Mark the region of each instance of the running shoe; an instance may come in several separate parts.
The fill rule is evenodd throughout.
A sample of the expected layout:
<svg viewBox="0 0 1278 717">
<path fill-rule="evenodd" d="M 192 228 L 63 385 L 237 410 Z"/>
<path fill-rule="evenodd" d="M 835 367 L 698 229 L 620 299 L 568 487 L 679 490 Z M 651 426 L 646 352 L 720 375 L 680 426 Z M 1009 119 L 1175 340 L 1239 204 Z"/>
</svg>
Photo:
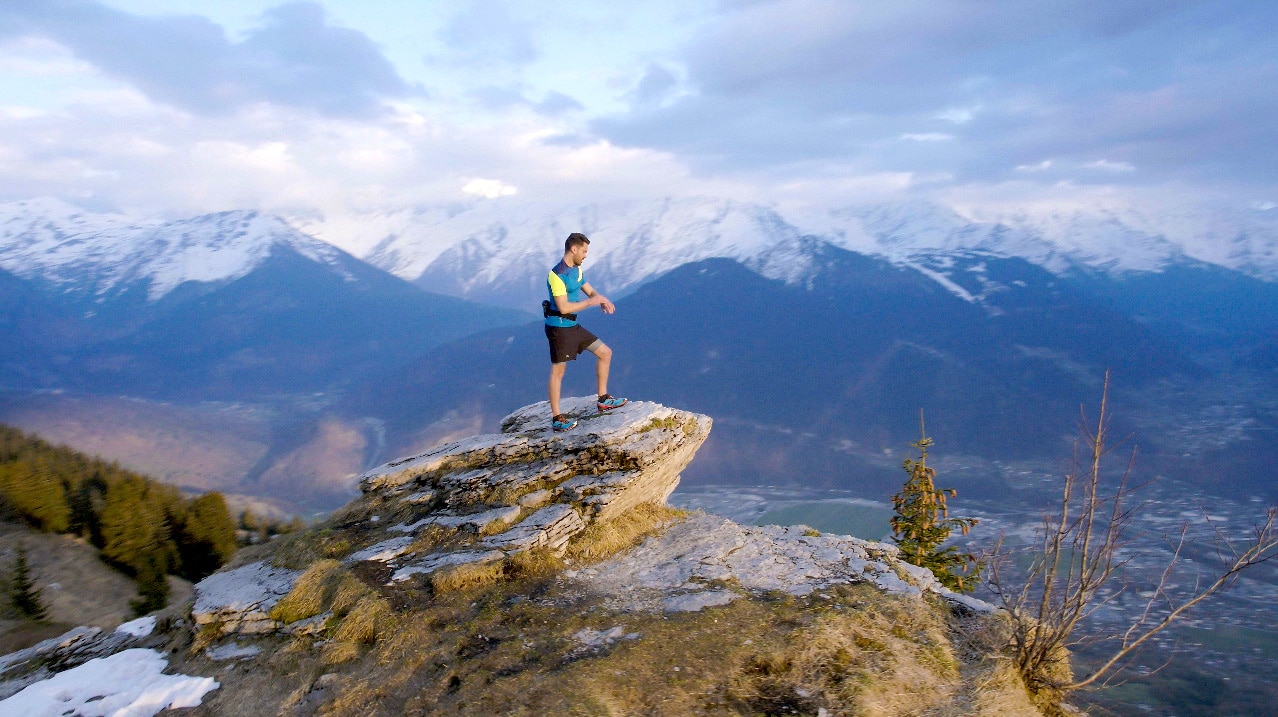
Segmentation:
<svg viewBox="0 0 1278 717">
<path fill-rule="evenodd" d="M 577 419 L 571 417 L 564 414 L 560 414 L 553 417 L 552 422 L 552 429 L 556 432 L 563 432 L 568 431 L 576 427 L 578 423 Z"/>
<path fill-rule="evenodd" d="M 614 397 L 609 394 L 605 394 L 598 397 L 597 406 L 599 412 L 604 412 L 618 408 L 625 405 L 629 400 L 625 398 L 618 398 Z"/>
</svg>

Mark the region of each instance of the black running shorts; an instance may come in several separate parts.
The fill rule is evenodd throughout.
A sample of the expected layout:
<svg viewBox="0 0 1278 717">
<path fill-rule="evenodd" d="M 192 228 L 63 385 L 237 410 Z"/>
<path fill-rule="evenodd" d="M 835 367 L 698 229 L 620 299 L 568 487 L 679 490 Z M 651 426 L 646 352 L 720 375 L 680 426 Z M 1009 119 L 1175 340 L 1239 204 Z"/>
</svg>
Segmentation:
<svg viewBox="0 0 1278 717">
<path fill-rule="evenodd" d="M 545 332 L 549 342 L 550 355 L 552 364 L 575 360 L 579 354 L 598 342 L 598 338 L 579 324 L 568 327 L 545 326 Z"/>
</svg>

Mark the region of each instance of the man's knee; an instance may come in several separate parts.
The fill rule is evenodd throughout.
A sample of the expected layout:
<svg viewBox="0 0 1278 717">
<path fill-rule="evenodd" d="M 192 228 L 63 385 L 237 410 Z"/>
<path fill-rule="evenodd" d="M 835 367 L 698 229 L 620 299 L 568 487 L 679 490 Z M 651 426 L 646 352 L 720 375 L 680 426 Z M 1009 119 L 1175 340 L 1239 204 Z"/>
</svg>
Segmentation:
<svg viewBox="0 0 1278 717">
<path fill-rule="evenodd" d="M 593 352 L 599 360 L 609 360 L 612 356 L 612 350 L 605 344 L 604 345 L 601 341 L 594 346 L 588 349 Z"/>
<path fill-rule="evenodd" d="M 564 376 L 567 364 L 566 362 L 551 363 L 551 378 L 558 378 Z"/>
</svg>

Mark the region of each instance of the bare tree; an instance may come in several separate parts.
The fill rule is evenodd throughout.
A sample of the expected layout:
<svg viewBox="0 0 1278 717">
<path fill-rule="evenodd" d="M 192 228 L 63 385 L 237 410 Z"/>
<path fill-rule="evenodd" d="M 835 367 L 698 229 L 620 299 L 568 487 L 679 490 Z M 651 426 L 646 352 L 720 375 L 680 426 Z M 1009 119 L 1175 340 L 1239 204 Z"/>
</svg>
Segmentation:
<svg viewBox="0 0 1278 717">
<path fill-rule="evenodd" d="M 987 584 L 1010 618 L 1010 649 L 1016 667 L 1039 704 L 1055 712 L 1068 693 L 1097 684 L 1113 674 L 1134 652 L 1201 602 L 1233 585 L 1243 571 L 1278 555 L 1278 508 L 1271 507 L 1241 545 L 1213 523 L 1219 564 L 1208 579 L 1196 581 L 1188 591 L 1172 591 L 1173 579 L 1187 543 L 1189 524 L 1183 524 L 1175 540 L 1172 555 L 1140 614 L 1125 628 L 1110 637 L 1112 651 L 1084 676 L 1071 674 L 1069 653 L 1089 640 L 1078 635 L 1079 624 L 1124 591 L 1110 583 L 1125 565 L 1124 536 L 1135 512 L 1128 502 L 1137 487 L 1129 486 L 1136 453 L 1133 449 L 1125 469 L 1113 487 L 1103 487 L 1102 461 L 1109 452 L 1108 376 L 1106 372 L 1099 414 L 1093 431 L 1083 417 L 1071 471 L 1066 475 L 1058 513 L 1044 516 L 1028 571 L 1013 576 L 1008 552 L 998 545 L 988 567 Z"/>
</svg>

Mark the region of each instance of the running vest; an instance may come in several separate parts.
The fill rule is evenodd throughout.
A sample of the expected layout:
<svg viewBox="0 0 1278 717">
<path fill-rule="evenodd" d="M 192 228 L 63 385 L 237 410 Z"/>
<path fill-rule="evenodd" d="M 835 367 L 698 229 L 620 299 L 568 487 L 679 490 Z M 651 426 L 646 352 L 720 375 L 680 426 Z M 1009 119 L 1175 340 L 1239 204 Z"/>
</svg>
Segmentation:
<svg viewBox="0 0 1278 717">
<path fill-rule="evenodd" d="M 551 308 L 555 308 L 555 296 L 566 296 L 569 302 L 579 302 L 588 299 L 580 288 L 586 283 L 581 267 L 569 267 L 561 260 L 549 273 L 547 279 L 548 296 Z M 545 321 L 546 326 L 561 327 L 568 327 L 576 325 L 577 321 L 557 316 L 546 316 Z"/>
</svg>

